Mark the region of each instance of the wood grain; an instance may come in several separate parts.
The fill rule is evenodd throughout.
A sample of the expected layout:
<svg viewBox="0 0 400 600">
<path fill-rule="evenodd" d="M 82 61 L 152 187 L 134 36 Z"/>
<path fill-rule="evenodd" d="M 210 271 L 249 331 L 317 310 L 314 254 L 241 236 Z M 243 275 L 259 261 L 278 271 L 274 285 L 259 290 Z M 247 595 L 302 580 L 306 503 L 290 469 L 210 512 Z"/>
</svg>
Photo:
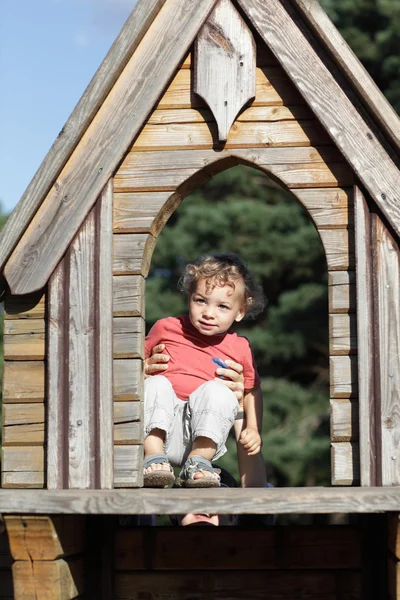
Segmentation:
<svg viewBox="0 0 400 600">
<path fill-rule="evenodd" d="M 338 229 L 328 230 L 320 229 L 319 233 L 325 250 L 325 254 L 329 271 L 344 270 L 353 270 L 355 265 L 355 261 L 353 241 L 353 232 L 346 229 Z"/>
<path fill-rule="evenodd" d="M 194 71 L 193 86 L 194 92 L 202 98 L 210 108 L 218 127 L 218 138 L 220 142 L 226 141 L 230 130 L 237 114 L 249 101 L 255 99 L 256 89 L 256 47 L 252 33 L 236 9 L 229 0 L 220 0 L 197 36 L 194 46 Z"/>
<path fill-rule="evenodd" d="M 352 205 L 352 191 L 348 189 L 332 189 L 313 189 L 299 190 L 295 195 L 299 199 L 310 215 L 318 229 L 341 229 L 354 226 L 354 219 L 350 209 Z"/>
<path fill-rule="evenodd" d="M 6 294 L 5 298 L 4 315 L 4 319 L 44 319 L 46 315 L 46 298 L 42 289 L 37 292 L 22 296 L 14 296 L 10 294 Z"/>
<path fill-rule="evenodd" d="M 1 233 L 0 256 L 0 267 L 3 268 L 5 263 L 42 201 L 48 193 L 51 187 L 101 105 L 163 5 L 166 0 L 147 0 L 138 3 L 95 74 L 62 130 L 55 141 L 12 214 L 8 219 Z"/>
<path fill-rule="evenodd" d="M 331 314 L 329 317 L 330 345 L 330 354 L 333 355 L 353 354 L 357 353 L 357 343 L 356 320 L 356 315 L 340 314 Z"/>
<path fill-rule="evenodd" d="M 16 561 L 13 565 L 13 578 L 16 598 L 23 598 L 47 600 L 70 599 L 77 598 L 84 590 L 84 557 L 66 560 L 60 559 L 53 561 Z"/>
<path fill-rule="evenodd" d="M 375 362 L 374 349 L 374 321 L 372 265 L 371 240 L 371 220 L 369 208 L 363 194 L 359 188 L 355 186 L 354 195 L 355 230 L 356 274 L 357 296 L 357 331 L 358 365 L 359 410 L 360 450 L 360 473 L 361 485 L 366 486 L 377 484 L 376 473 L 376 462 L 377 444 L 375 424 L 375 401 L 374 366 Z"/>
<path fill-rule="evenodd" d="M 196 0 L 187 0 L 183 6 L 181 0 L 169 0 L 163 7 L 101 106 L 57 179 L 57 183 L 51 190 L 30 223 L 23 237 L 7 264 L 5 271 L 7 280 L 13 293 L 27 293 L 43 287 L 74 237 L 86 216 L 128 148 L 176 68 L 186 53 L 208 15 L 216 4 L 216 0 L 203 0 L 200 6 Z M 148 68 L 148 56 L 153 56 L 151 73 Z M 146 73 L 147 85 L 143 85 L 143 73 Z M 162 42 L 162 52 L 158 51 Z M 177 46 L 176 39 L 181 40 Z"/>
<path fill-rule="evenodd" d="M 115 193 L 114 198 L 114 206 L 113 227 L 114 233 L 139 233 L 137 232 L 151 233 L 157 237 L 160 229 L 155 222 L 157 217 L 171 196 L 171 192 L 152 192 L 145 192 Z M 120 170 L 116 177 L 117 188 L 120 185 Z M 136 176 L 141 175 L 140 170 Z"/>
<path fill-rule="evenodd" d="M 279 1 L 275 0 L 265 3 L 261 0 L 239 0 L 239 4 L 262 38 L 267 44 L 284 68 L 297 88 L 334 141 L 398 234 L 400 233 L 400 207 L 397 200 L 400 183 L 400 174 L 397 167 L 351 102 L 320 57 Z"/>
<path fill-rule="evenodd" d="M 356 279 L 354 271 L 330 271 L 328 274 L 329 307 L 329 313 L 353 313 L 356 309 L 356 287 L 355 285 Z"/>
<path fill-rule="evenodd" d="M 114 317 L 113 322 L 114 333 L 113 340 L 114 348 L 113 352 L 114 358 L 122 359 L 125 358 L 144 358 L 144 345 L 145 323 L 143 318 L 139 317 Z"/>
<path fill-rule="evenodd" d="M 357 400 L 343 399 L 331 399 L 330 404 L 330 408 L 331 442 L 346 442 L 358 440 L 359 436 L 359 428 L 358 424 L 359 414 L 358 410 L 359 406 Z"/>
<path fill-rule="evenodd" d="M 118 359 L 113 361 L 114 377 L 114 402 L 123 402 L 127 401 L 138 400 L 142 398 L 143 390 L 143 364 L 141 359 Z"/>
<path fill-rule="evenodd" d="M 2 487 L 23 488 L 39 488 L 44 486 L 44 451 L 43 447 L 37 446 L 32 446 L 16 447 L 11 446 L 2 448 Z"/>
<path fill-rule="evenodd" d="M 330 380 L 331 398 L 351 398 L 358 397 L 357 364 L 357 356 L 330 356 Z"/>
<path fill-rule="evenodd" d="M 43 360 L 45 353 L 45 321 L 42 319 L 19 319 L 15 320 L 4 320 L 4 360 Z"/>
<path fill-rule="evenodd" d="M 136 445 L 123 445 L 119 446 L 114 446 L 114 488 L 130 488 L 141 487 L 143 483 L 142 453 L 143 454 L 142 446 Z"/>
<path fill-rule="evenodd" d="M 139 275 L 135 275 L 131 276 L 114 276 L 112 285 L 113 289 L 113 307 L 112 312 L 114 317 L 121 316 L 140 316 L 144 318 L 144 310 L 145 282 L 143 276 Z"/>
<path fill-rule="evenodd" d="M 3 445 L 44 445 L 45 404 L 39 403 L 24 403 L 22 404 L 5 404 L 3 407 L 2 421 L 3 419 L 3 437 L 2 441 Z"/>
<path fill-rule="evenodd" d="M 156 238 L 150 234 L 133 234 L 113 234 L 113 275 L 142 275 L 146 277 L 149 271 L 151 258 L 156 242 Z"/>
<path fill-rule="evenodd" d="M 357 443 L 347 442 L 341 442 L 339 443 L 332 443 L 331 448 L 332 480 L 332 485 L 345 486 L 354 485 L 358 485 L 360 476 L 359 471 L 359 447 Z"/>
<path fill-rule="evenodd" d="M 4 404 L 16 402 L 43 402 L 45 398 L 45 364 L 41 361 L 6 361 L 4 364 L 3 379 L 3 393 L 2 400 Z"/>
</svg>

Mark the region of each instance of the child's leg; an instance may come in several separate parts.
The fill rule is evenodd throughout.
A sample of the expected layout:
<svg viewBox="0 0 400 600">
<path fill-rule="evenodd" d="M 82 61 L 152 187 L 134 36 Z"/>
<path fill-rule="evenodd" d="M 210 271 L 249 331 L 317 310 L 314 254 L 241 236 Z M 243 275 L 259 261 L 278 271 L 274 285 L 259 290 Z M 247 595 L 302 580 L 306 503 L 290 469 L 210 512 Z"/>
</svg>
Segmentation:
<svg viewBox="0 0 400 600">
<path fill-rule="evenodd" d="M 161 375 L 156 375 L 146 379 L 144 383 L 145 387 L 144 402 L 144 426 L 145 430 L 144 451 L 145 459 L 153 455 L 160 454 L 164 454 L 164 444 L 172 428 L 176 398 L 174 391 L 171 384 L 167 378 Z M 155 470 L 169 470 L 168 464 L 153 464 L 145 470 L 148 472 Z"/>
<path fill-rule="evenodd" d="M 188 458 L 195 456 L 201 456 L 210 461 L 223 455 L 226 451 L 225 443 L 239 407 L 235 394 L 220 381 L 209 381 L 198 388 L 190 397 L 188 403 L 188 412 L 191 426 L 193 443 Z M 205 476 L 209 477 L 210 473 L 201 471 L 193 476 L 195 480 Z"/>
</svg>

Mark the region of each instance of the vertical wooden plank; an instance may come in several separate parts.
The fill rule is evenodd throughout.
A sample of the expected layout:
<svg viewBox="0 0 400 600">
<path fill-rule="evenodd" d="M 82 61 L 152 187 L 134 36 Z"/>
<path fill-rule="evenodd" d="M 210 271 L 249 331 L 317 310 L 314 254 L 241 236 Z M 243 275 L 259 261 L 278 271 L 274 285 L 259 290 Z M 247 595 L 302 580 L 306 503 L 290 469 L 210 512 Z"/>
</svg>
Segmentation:
<svg viewBox="0 0 400 600">
<path fill-rule="evenodd" d="M 371 486 L 376 485 L 376 442 L 375 419 L 374 378 L 373 333 L 372 263 L 371 244 L 371 228 L 369 207 L 363 194 L 359 188 L 355 185 L 354 192 L 356 275 L 357 289 L 357 332 L 358 366 L 359 412 L 360 478 L 361 486 Z"/>
<path fill-rule="evenodd" d="M 113 190 L 112 179 L 110 179 L 99 200 L 97 207 L 97 241 L 96 246 L 98 250 L 97 288 L 98 288 L 96 313 L 97 319 L 97 360 L 98 364 L 96 393 L 97 397 L 97 417 L 99 426 L 97 433 L 97 464 L 99 469 L 98 478 L 98 484 L 101 489 L 113 489 L 113 465 L 114 461 L 113 454 L 113 329 L 112 325 L 113 313 L 112 234 L 112 218 Z"/>
<path fill-rule="evenodd" d="M 66 335 L 65 324 L 68 319 L 68 306 L 67 297 L 68 283 L 67 257 L 63 259 L 56 269 L 49 282 L 49 286 L 48 355 L 47 387 L 48 391 L 48 424 L 47 447 L 47 488 L 52 489 L 58 489 L 66 487 L 66 471 L 64 459 L 64 451 L 66 440 L 64 424 L 67 420 L 68 409 L 67 398 L 68 389 L 66 383 L 67 372 L 66 357 Z"/>
<path fill-rule="evenodd" d="M 96 460 L 95 451 L 95 376 L 94 372 L 95 338 L 95 243 L 95 210 L 92 210 L 71 246 L 69 270 L 69 392 L 68 459 L 69 463 L 68 482 L 70 488 L 88 488 L 95 487 L 94 465 Z"/>
<path fill-rule="evenodd" d="M 389 486 L 400 485 L 400 307 L 400 254 L 398 245 L 378 215 L 372 214 L 374 259 L 373 264 L 374 313 L 376 355 L 375 385 L 378 396 L 376 423 L 378 444 L 381 440 L 380 452 L 378 446 L 377 477 L 377 485 Z"/>
</svg>

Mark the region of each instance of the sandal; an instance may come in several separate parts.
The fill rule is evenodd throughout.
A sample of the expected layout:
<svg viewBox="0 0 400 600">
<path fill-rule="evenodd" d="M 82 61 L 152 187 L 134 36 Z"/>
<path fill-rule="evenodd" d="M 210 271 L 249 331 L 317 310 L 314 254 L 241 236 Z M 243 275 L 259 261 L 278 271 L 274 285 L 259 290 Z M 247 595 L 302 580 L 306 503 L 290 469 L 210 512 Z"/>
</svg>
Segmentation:
<svg viewBox="0 0 400 600">
<path fill-rule="evenodd" d="M 220 477 L 217 471 L 212 466 L 210 461 L 200 456 L 194 456 L 186 461 L 179 475 L 176 480 L 176 485 L 181 487 L 200 488 L 220 487 Z M 215 475 L 217 475 L 217 478 L 204 476 L 200 478 L 194 479 L 195 474 L 202 471 L 206 471 Z"/>
<path fill-rule="evenodd" d="M 161 488 L 167 487 L 175 481 L 175 478 L 172 466 L 171 466 L 167 457 L 165 454 L 154 454 L 144 459 L 143 467 L 144 469 L 144 487 Z M 165 470 L 155 470 L 146 473 L 146 470 L 152 465 L 163 465 L 166 464 L 169 466 L 169 471 Z"/>
</svg>

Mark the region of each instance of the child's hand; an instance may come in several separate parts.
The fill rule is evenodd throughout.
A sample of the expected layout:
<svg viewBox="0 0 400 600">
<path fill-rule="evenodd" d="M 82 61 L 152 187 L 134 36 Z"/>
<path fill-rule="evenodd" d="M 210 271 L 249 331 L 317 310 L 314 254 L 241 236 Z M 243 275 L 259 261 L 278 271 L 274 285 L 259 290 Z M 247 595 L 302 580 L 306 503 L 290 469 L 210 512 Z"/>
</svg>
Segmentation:
<svg viewBox="0 0 400 600">
<path fill-rule="evenodd" d="M 160 374 L 168 368 L 168 362 L 170 358 L 168 354 L 166 353 L 164 344 L 159 344 L 153 347 L 151 356 L 144 361 L 144 378 L 154 375 Z"/>
<path fill-rule="evenodd" d="M 225 385 L 231 389 L 237 398 L 240 405 L 242 405 L 243 401 L 244 391 L 244 386 L 243 367 L 242 365 L 231 360 L 227 360 L 224 362 L 228 365 L 229 369 L 224 369 L 220 367 L 215 370 L 218 377 L 214 379 L 221 381 Z M 219 378 L 222 376 L 224 379 Z"/>
<path fill-rule="evenodd" d="M 262 443 L 261 437 L 257 429 L 246 427 L 241 433 L 239 440 L 239 442 L 243 445 L 249 456 L 252 456 L 259 453 L 261 449 Z"/>
</svg>

